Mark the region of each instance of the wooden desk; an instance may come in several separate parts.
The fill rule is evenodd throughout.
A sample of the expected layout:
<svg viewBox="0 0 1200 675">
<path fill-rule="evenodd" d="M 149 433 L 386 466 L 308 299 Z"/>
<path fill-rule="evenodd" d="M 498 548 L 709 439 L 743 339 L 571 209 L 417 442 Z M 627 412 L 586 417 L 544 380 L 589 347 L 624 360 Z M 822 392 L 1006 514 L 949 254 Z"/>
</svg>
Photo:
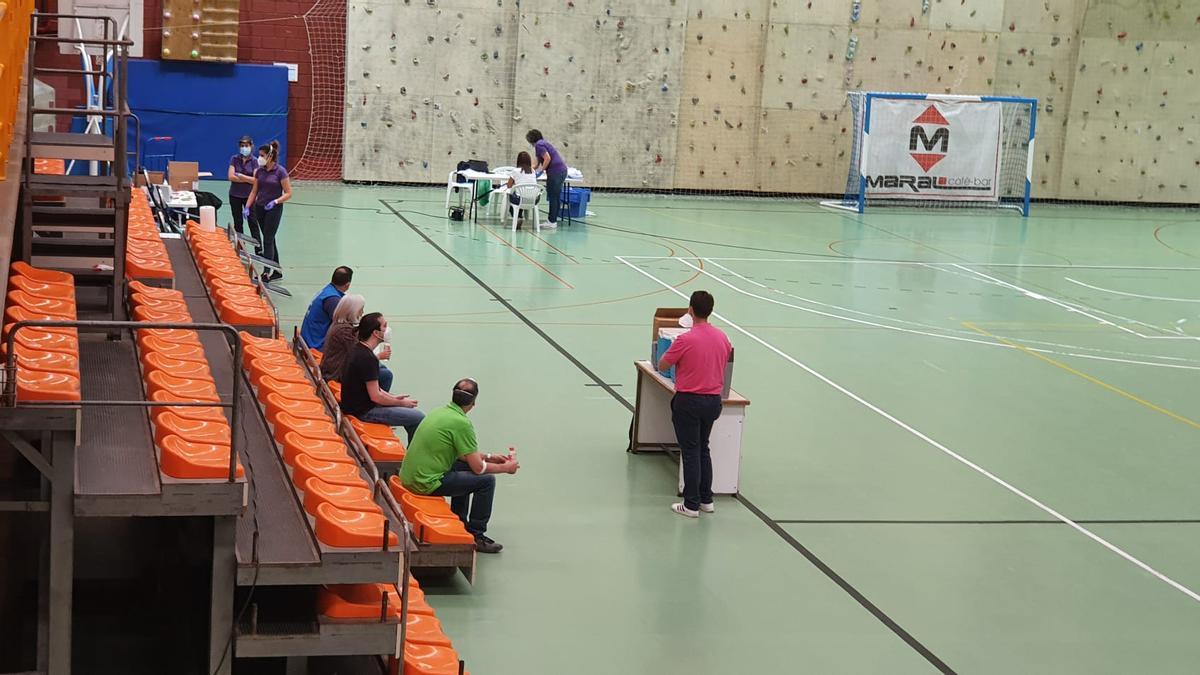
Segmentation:
<svg viewBox="0 0 1200 675">
<path fill-rule="evenodd" d="M 664 452 L 669 448 L 679 448 L 671 420 L 671 400 L 675 393 L 674 384 L 657 371 L 649 361 L 634 361 L 638 376 L 635 407 L 629 451 L 634 453 L 649 452 Z M 728 398 L 724 399 L 721 416 L 714 424 L 710 437 L 710 446 L 713 468 L 713 493 L 718 494 L 738 494 L 743 428 L 747 408 L 751 402 L 732 389 Z M 682 492 L 682 466 L 680 467 L 679 491 Z"/>
</svg>

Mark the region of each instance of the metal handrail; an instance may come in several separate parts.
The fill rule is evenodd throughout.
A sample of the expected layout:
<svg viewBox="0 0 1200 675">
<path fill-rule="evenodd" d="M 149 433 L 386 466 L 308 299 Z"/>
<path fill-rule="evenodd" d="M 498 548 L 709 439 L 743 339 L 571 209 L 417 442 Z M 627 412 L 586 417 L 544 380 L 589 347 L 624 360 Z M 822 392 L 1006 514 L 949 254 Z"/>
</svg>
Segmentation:
<svg viewBox="0 0 1200 675">
<path fill-rule="evenodd" d="M 16 406 L 17 358 L 15 347 L 15 335 L 21 328 L 72 328 L 86 332 L 105 332 L 115 329 L 170 329 L 204 331 L 220 331 L 233 343 L 233 365 L 235 374 L 240 372 L 243 349 L 241 338 L 237 330 L 228 324 L 204 323 L 115 321 L 105 320 L 72 321 L 62 320 L 26 320 L 13 323 L 5 339 L 6 353 L 4 393 L 4 405 L 10 407 Z M 241 377 L 234 376 L 231 402 L 175 402 L 111 400 L 49 401 L 30 402 L 21 404 L 36 407 L 73 407 L 88 406 L 111 407 L 218 407 L 231 409 L 230 428 L 230 457 L 228 482 L 235 483 L 238 452 L 237 431 L 240 427 L 238 407 L 241 393 Z"/>
</svg>

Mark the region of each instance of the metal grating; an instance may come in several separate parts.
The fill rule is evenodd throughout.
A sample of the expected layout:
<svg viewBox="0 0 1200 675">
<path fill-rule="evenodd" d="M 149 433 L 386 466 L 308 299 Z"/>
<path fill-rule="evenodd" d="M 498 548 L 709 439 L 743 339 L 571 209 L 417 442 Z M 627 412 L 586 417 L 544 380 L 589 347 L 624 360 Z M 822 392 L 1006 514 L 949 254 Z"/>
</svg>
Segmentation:
<svg viewBox="0 0 1200 675">
<path fill-rule="evenodd" d="M 148 412 L 145 408 L 86 406 L 82 408 L 80 445 L 77 452 L 76 493 L 82 495 L 155 495 L 160 493 L 159 471 L 149 424 Z M 80 351 L 81 391 L 84 399 L 144 399 L 140 381 L 140 373 L 132 342 L 96 339 L 81 334 Z"/>
</svg>

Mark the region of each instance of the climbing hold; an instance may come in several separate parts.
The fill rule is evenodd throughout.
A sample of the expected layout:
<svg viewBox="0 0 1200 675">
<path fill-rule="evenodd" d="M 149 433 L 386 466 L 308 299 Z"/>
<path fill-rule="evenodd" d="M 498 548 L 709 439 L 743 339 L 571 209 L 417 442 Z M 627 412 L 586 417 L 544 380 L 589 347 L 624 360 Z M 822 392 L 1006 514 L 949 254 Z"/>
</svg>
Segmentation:
<svg viewBox="0 0 1200 675">
<path fill-rule="evenodd" d="M 617 24 L 617 28 L 618 30 L 622 30 L 624 29 L 625 23 L 623 19 L 620 19 Z"/>
<path fill-rule="evenodd" d="M 1121 31 L 1116 36 L 1119 40 L 1123 40 L 1127 37 L 1128 33 L 1125 31 Z"/>
<path fill-rule="evenodd" d="M 661 86 L 661 91 L 665 93 L 669 91 L 669 86 L 665 83 L 664 82 Z"/>
<path fill-rule="evenodd" d="M 199 57 L 201 52 L 197 51 L 199 50 L 193 49 L 190 54 L 191 58 L 195 59 Z"/>
<path fill-rule="evenodd" d="M 406 87 L 402 86 L 401 86 L 399 90 L 400 95 L 406 95 L 407 91 Z"/>
<path fill-rule="evenodd" d="M 1143 42 L 1139 42 L 1135 45 L 1135 49 L 1137 52 L 1141 52 L 1144 46 Z"/>
<path fill-rule="evenodd" d="M 170 38 L 171 34 L 170 30 L 163 30 L 162 33 L 163 38 Z"/>
<path fill-rule="evenodd" d="M 480 57 L 482 61 L 488 61 L 489 57 L 489 56 L 486 52 L 482 52 Z"/>
<path fill-rule="evenodd" d="M 1011 32 L 1015 31 L 1016 25 L 1015 27 L 1015 22 L 1011 22 L 1008 28 Z"/>
<path fill-rule="evenodd" d="M 371 46 L 370 44 L 365 44 L 360 48 L 364 51 L 369 51 Z"/>
<path fill-rule="evenodd" d="M 1051 42 L 1051 46 L 1057 46 L 1061 41 L 1060 37 L 1056 36 L 1053 36 Z"/>
<path fill-rule="evenodd" d="M 851 18 L 850 16 L 851 23 L 858 23 L 861 13 L 861 0 L 854 0 L 852 5 Z"/>
<path fill-rule="evenodd" d="M 546 41 L 543 46 L 544 46 L 545 49 L 550 49 L 551 47 L 551 43 L 550 41 Z"/>
<path fill-rule="evenodd" d="M 494 50 L 492 54 L 492 58 L 495 60 L 499 60 L 499 54 L 498 50 Z"/>
<path fill-rule="evenodd" d="M 162 50 L 162 54 L 164 57 L 168 57 L 172 54 L 170 48 L 168 48 L 164 47 Z"/>
<path fill-rule="evenodd" d="M 543 70 L 543 74 L 548 76 L 549 74 L 549 69 L 548 67 L 544 67 Z"/>
<path fill-rule="evenodd" d="M 432 43 L 435 41 L 435 37 L 432 35 L 427 35 L 427 43 Z"/>
</svg>

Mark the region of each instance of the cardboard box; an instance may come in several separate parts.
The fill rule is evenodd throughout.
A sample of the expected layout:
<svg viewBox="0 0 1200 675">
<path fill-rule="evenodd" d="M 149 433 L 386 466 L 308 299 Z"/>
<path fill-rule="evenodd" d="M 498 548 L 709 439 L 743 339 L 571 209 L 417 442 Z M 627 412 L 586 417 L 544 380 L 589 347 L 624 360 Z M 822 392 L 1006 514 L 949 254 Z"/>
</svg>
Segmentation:
<svg viewBox="0 0 1200 675">
<path fill-rule="evenodd" d="M 165 177 L 165 173 L 156 171 L 150 171 L 148 172 L 150 183 L 156 185 L 162 183 Z"/>
<path fill-rule="evenodd" d="M 198 185 L 199 175 L 199 167 L 198 162 L 192 162 L 172 161 L 168 163 L 167 177 L 172 190 L 177 192 L 186 191 L 194 191 Z"/>
<path fill-rule="evenodd" d="M 687 308 L 658 308 L 655 312 L 652 324 L 652 343 L 657 343 L 659 336 L 659 329 L 664 327 L 679 328 L 679 319 L 688 313 Z"/>
</svg>

